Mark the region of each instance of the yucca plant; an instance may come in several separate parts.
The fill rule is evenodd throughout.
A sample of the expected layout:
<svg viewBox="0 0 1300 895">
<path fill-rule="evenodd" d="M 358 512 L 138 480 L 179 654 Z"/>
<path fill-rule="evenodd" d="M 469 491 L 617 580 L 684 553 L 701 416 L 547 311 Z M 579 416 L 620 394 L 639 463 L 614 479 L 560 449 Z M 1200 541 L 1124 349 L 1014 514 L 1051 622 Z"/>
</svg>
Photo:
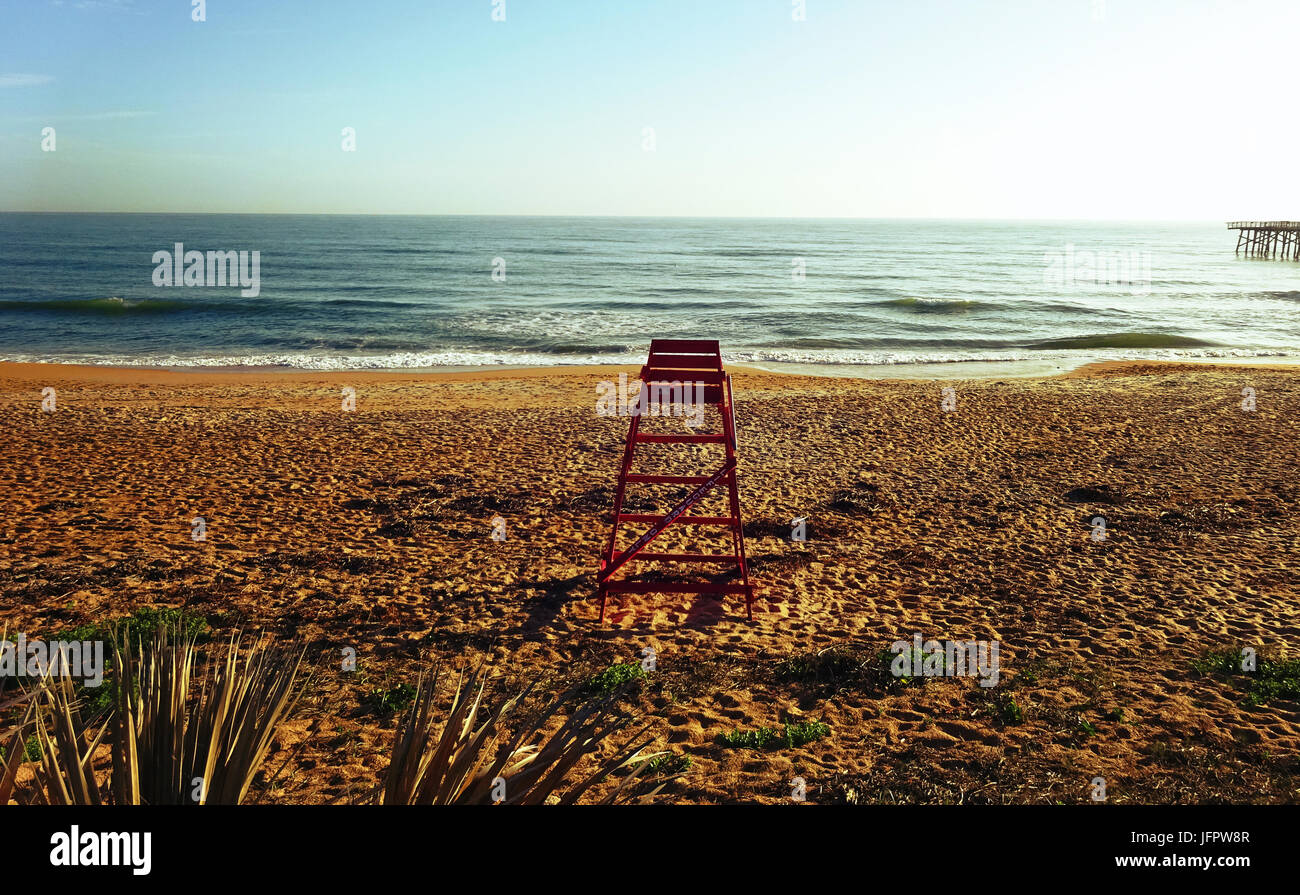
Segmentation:
<svg viewBox="0 0 1300 895">
<path fill-rule="evenodd" d="M 566 780 L 581 760 L 628 727 L 633 718 L 617 711 L 612 697 L 589 699 L 579 704 L 548 738 L 542 732 L 574 693 L 565 694 L 507 738 L 503 720 L 529 694 L 531 687 L 480 715 L 486 681 L 482 668 L 459 677 L 451 704 L 439 730 L 435 730 L 439 674 L 418 684 L 415 702 L 397 728 L 389 769 L 370 799 L 381 804 L 441 805 L 577 803 L 595 786 L 619 770 L 636 764 L 599 803 L 608 804 L 631 801 L 631 786 L 659 753 L 641 754 L 650 741 L 637 742 L 648 726 L 628 738 L 631 743 L 598 760 L 590 774 L 566 785 Z M 663 784 L 636 800 L 647 802 L 663 788 Z"/>
<path fill-rule="evenodd" d="M 107 725 L 94 726 L 83 719 L 78 699 L 71 678 L 61 677 L 43 679 L 33 694 L 37 708 L 34 724 L 40 755 L 35 767 L 35 777 L 38 787 L 28 800 L 55 805 L 96 805 L 104 804 L 96 777 L 93 758 L 107 731 Z"/>
<path fill-rule="evenodd" d="M 18 772 L 25 759 L 25 746 L 33 715 L 32 694 L 27 692 L 5 694 L 7 678 L 0 676 L 0 717 L 4 717 L 24 704 L 24 714 L 6 730 L 0 726 L 0 783 L 0 805 L 7 805 L 14 795 Z M 0 642 L 8 641 L 8 625 L 0 629 Z"/>
<path fill-rule="evenodd" d="M 0 731 L 0 749 L 4 749 L 0 760 L 0 805 L 6 805 L 13 798 L 19 768 L 25 759 L 25 747 L 27 732 L 31 728 L 34 709 L 31 699 L 31 694 L 20 694 L 6 697 L 0 688 L 0 713 L 6 713 L 25 703 L 24 712 L 16 724 L 6 731 Z"/>
<path fill-rule="evenodd" d="M 134 657 L 131 644 L 125 644 L 125 657 L 117 653 L 120 676 L 116 711 L 112 717 L 114 747 L 113 789 L 118 803 L 179 804 L 238 804 L 243 801 L 269 750 L 277 727 L 290 716 L 300 692 L 293 687 L 305 652 L 300 646 L 282 650 L 257 645 L 241 659 L 240 636 L 232 635 L 224 656 L 213 662 L 202 681 L 197 700 L 190 705 L 195 655 L 193 639 L 184 639 L 174 647 L 168 646 L 165 631 L 156 638 L 153 648 Z"/>
<path fill-rule="evenodd" d="M 203 675 L 194 674 L 197 655 L 193 638 L 159 628 L 148 648 L 125 639 L 113 645 L 116 673 L 114 706 L 107 720 L 93 725 L 82 718 L 73 684 L 67 677 L 42 682 L 35 725 L 42 758 L 36 767 L 37 799 L 53 804 L 238 804 L 243 801 L 269 750 L 275 732 L 294 709 L 300 691 L 294 687 L 304 654 L 302 647 L 279 649 L 257 644 L 241 657 L 241 638 L 233 634 L 223 656 L 213 660 Z M 105 743 L 111 756 L 107 793 L 101 791 L 94 754 Z"/>
</svg>

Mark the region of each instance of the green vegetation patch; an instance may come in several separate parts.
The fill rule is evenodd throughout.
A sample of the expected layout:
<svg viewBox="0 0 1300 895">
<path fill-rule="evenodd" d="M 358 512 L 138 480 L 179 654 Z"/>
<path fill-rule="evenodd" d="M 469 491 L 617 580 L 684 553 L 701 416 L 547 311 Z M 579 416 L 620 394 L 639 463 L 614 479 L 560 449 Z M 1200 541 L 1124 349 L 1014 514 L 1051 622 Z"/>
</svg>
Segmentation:
<svg viewBox="0 0 1300 895">
<path fill-rule="evenodd" d="M 883 693 L 907 686 L 925 684 L 925 677 L 895 677 L 892 670 L 898 655 L 889 650 L 873 650 L 843 645 L 837 645 L 817 651 L 793 655 L 778 661 L 773 667 L 773 677 L 778 684 L 796 686 L 810 697 L 826 698 L 843 691 Z M 906 654 L 911 659 L 910 647 Z"/>
<path fill-rule="evenodd" d="M 206 617 L 180 608 L 162 608 L 140 607 L 132 615 L 105 622 L 87 623 L 47 637 L 52 640 L 75 641 L 104 641 L 107 646 L 114 644 L 119 646 L 129 643 L 138 648 L 142 644 L 149 644 L 159 627 L 200 643 L 211 638 L 210 629 Z"/>
<path fill-rule="evenodd" d="M 1245 686 L 1244 704 L 1259 706 L 1275 700 L 1300 700 L 1300 660 L 1278 660 L 1259 655 L 1254 656 L 1254 668 L 1249 670 L 1242 648 L 1211 651 L 1192 663 L 1192 668 L 1203 674 L 1222 674 Z"/>
<path fill-rule="evenodd" d="M 798 748 L 831 734 L 831 729 L 826 723 L 814 720 L 783 724 L 781 728 L 763 727 L 748 731 L 737 730 L 719 736 L 720 743 L 728 748 L 738 749 L 775 750 L 785 748 Z"/>
<path fill-rule="evenodd" d="M 595 675 L 588 681 L 584 689 L 588 692 L 610 695 L 631 687 L 634 683 L 645 679 L 648 675 L 639 663 L 616 663 Z"/>
<path fill-rule="evenodd" d="M 664 753 L 644 762 L 647 766 L 644 773 L 650 775 L 662 775 L 673 776 L 682 774 L 689 770 L 693 762 L 689 755 L 672 753 Z M 639 766 L 643 762 L 636 762 L 633 766 Z"/>
<path fill-rule="evenodd" d="M 379 688 L 371 689 L 362 698 L 363 705 L 376 714 L 389 716 L 405 710 L 413 704 L 416 696 L 416 689 L 408 684 L 402 683 L 387 689 Z"/>
</svg>

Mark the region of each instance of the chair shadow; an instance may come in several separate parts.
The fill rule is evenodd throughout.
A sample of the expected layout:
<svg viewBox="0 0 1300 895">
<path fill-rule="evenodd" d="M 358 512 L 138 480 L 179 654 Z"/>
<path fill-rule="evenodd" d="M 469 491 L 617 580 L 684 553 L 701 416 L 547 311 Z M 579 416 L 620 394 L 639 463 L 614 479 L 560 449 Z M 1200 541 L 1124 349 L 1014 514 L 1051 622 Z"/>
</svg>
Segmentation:
<svg viewBox="0 0 1300 895">
<path fill-rule="evenodd" d="M 544 594 L 529 601 L 528 616 L 519 624 L 518 632 L 527 640 L 539 640 L 543 631 L 553 626 L 566 605 L 572 603 L 591 607 L 589 619 L 595 630 L 599 611 L 595 574 L 588 572 L 561 579 L 522 581 L 517 585 L 522 588 L 541 590 Z M 735 595 L 697 594 L 610 594 L 605 620 L 621 620 L 630 614 L 635 625 L 646 628 L 648 620 L 637 621 L 638 609 L 650 609 L 649 603 L 642 607 L 630 601 L 645 600 L 672 600 L 693 595 L 682 626 L 698 629 L 710 628 L 735 616 L 744 620 L 744 599 Z M 738 602 L 734 606 L 729 604 L 728 599 Z"/>
<path fill-rule="evenodd" d="M 518 630 L 529 640 L 537 639 L 541 632 L 553 624 L 567 603 L 591 600 L 593 607 L 593 620 L 595 616 L 595 582 L 593 573 L 583 573 L 564 579 L 538 580 L 519 582 L 518 587 L 542 590 L 544 595 L 529 601 L 528 615 L 520 625 Z M 575 596 L 574 591 L 585 584 L 586 596 L 580 593 Z"/>
<path fill-rule="evenodd" d="M 705 629 L 714 626 L 728 617 L 725 598 L 718 595 L 704 594 L 696 594 L 694 600 L 687 611 L 685 626 L 695 628 Z"/>
</svg>

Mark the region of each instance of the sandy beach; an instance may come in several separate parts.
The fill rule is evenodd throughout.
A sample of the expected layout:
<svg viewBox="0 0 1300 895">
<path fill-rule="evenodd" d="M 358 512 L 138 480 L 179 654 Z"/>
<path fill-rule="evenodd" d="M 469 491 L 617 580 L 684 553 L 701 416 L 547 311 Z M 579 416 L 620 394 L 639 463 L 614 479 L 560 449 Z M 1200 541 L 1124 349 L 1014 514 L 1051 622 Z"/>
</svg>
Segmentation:
<svg viewBox="0 0 1300 895">
<path fill-rule="evenodd" d="M 808 802 L 1089 802 L 1091 780 L 1105 778 L 1109 803 L 1299 802 L 1300 715 L 1293 700 L 1250 706 L 1238 679 L 1192 668 L 1204 655 L 1251 646 L 1263 656 L 1294 659 L 1300 642 L 1300 370 L 1118 362 L 1055 378 L 922 382 L 802 377 L 735 371 L 746 542 L 759 590 L 752 624 L 739 602 L 664 595 L 615 597 L 605 626 L 596 624 L 595 576 L 628 420 L 595 413 L 596 384 L 633 368 L 560 368 L 448 374 L 183 372 L 0 363 L 0 611 L 11 630 L 53 633 L 153 606 L 187 607 L 224 635 L 237 628 L 308 640 L 317 671 L 304 706 L 268 764 L 290 761 L 268 801 L 319 802 L 343 799 L 381 772 L 394 725 L 365 707 L 365 692 L 408 682 L 438 663 L 460 667 L 492 658 L 500 693 L 539 677 L 554 692 L 653 648 L 658 664 L 631 701 L 654 725 L 657 745 L 691 760 L 664 796 L 677 803 L 789 802 L 791 778 L 805 778 Z M 872 673 L 878 652 L 912 637 L 998 642 L 999 686 L 950 677 L 904 687 Z M 792 719 L 822 720 L 832 732 L 801 749 L 729 750 L 717 737 Z M 807 542 L 791 541 L 791 519 L 806 516 Z M 358 672 L 339 671 L 342 649 L 356 649 Z M 44 388 L 55 389 L 56 412 L 41 411 Z M 494 516 L 506 520 L 505 541 L 491 539 Z M 1243 388 L 1254 389 L 1256 410 L 1242 410 Z M 204 518 L 206 540 L 192 539 L 193 518 Z M 344 388 L 355 389 L 355 411 L 343 411 Z M 940 407 L 949 386 L 957 409 Z"/>
</svg>

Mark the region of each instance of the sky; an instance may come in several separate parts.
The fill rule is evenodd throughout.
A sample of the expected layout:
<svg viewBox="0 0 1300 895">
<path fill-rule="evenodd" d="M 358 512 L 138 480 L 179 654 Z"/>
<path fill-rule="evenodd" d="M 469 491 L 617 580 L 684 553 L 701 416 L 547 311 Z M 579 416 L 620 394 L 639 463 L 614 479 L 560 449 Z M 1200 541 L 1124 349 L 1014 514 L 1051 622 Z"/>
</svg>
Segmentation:
<svg viewBox="0 0 1300 895">
<path fill-rule="evenodd" d="M 208 0 L 200 22 L 190 0 L 0 0 L 0 211 L 61 211 L 875 217 L 1149 220 L 1300 219 L 1300 191 L 1294 163 L 1300 120 L 1294 105 L 1300 2 L 1280 0 L 805 0 L 766 0 Z M 344 128 L 354 129 L 355 151 L 345 150 Z"/>
</svg>

